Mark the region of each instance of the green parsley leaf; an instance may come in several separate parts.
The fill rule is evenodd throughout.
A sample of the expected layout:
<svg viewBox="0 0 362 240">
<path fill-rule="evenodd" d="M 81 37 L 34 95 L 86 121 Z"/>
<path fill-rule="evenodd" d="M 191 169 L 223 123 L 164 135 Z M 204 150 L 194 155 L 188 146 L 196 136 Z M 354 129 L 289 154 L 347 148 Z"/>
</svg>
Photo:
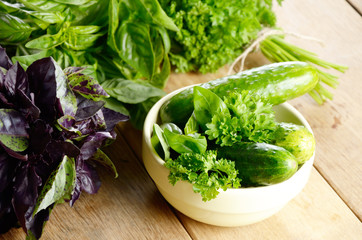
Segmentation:
<svg viewBox="0 0 362 240">
<path fill-rule="evenodd" d="M 203 201 L 208 201 L 215 198 L 219 193 L 219 189 L 225 190 L 228 188 L 236 188 L 240 186 L 240 180 L 237 176 L 238 172 L 235 168 L 235 163 L 226 159 L 217 159 L 217 151 L 209 150 L 202 154 L 194 153 L 183 153 L 175 160 L 170 159 L 166 160 L 165 165 L 170 171 L 169 178 L 170 183 L 174 185 L 179 181 L 182 180 L 189 182 L 193 185 L 193 189 L 195 193 L 200 193 Z"/>
</svg>

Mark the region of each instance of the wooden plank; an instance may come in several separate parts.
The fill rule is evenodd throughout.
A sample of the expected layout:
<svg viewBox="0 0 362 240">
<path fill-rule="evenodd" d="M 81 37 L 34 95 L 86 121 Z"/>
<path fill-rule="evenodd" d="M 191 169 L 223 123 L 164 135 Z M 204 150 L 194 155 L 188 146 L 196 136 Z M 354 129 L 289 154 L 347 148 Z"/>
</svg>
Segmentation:
<svg viewBox="0 0 362 240">
<path fill-rule="evenodd" d="M 360 0 L 347 0 L 356 10 L 357 11 L 358 11 L 361 16 L 362 14 L 362 1 Z"/>
<path fill-rule="evenodd" d="M 309 181 L 306 186 L 300 194 L 275 215 L 261 222 L 246 226 L 229 228 L 218 227 L 205 224 L 192 220 L 179 212 L 180 219 L 188 230 L 193 239 L 223 240 L 236 239 L 261 239 L 265 240 L 278 239 L 299 239 L 318 240 L 322 239 L 335 240 L 345 239 L 354 240 L 358 240 L 362 238 L 362 230 L 360 222 L 317 171 L 313 170 Z"/>
<path fill-rule="evenodd" d="M 362 153 L 362 113 L 361 109 L 362 97 L 360 90 L 362 86 L 361 76 L 362 72 L 362 20 L 360 15 L 344 1 L 336 0 L 323 0 L 317 1 L 308 0 L 304 1 L 284 1 L 282 7 L 275 7 L 279 24 L 284 30 L 317 38 L 324 42 L 324 46 L 312 41 L 288 37 L 288 41 L 316 53 L 324 59 L 348 66 L 348 71 L 344 74 L 337 73 L 340 77 L 340 84 L 336 90 L 331 90 L 334 94 L 334 99 L 321 106 L 317 105 L 307 96 L 291 101 L 310 123 L 314 131 L 317 142 L 317 154 L 315 165 L 319 171 L 360 219 L 362 219 L 362 161 L 361 157 Z M 329 72 L 336 73 L 334 70 Z"/>
<path fill-rule="evenodd" d="M 100 176 L 102 181 L 102 185 L 98 193 L 94 195 L 82 194 L 80 198 L 71 209 L 68 204 L 62 204 L 55 207 L 45 228 L 42 239 L 60 240 L 69 239 L 79 240 L 122 239 L 190 239 L 188 234 L 178 220 L 166 202 L 162 197 L 140 163 L 136 158 L 120 134 L 113 145 L 105 149 L 108 154 L 116 165 L 120 176 L 116 180 L 112 173 L 104 169 L 100 169 Z M 0 239 L 7 240 L 21 240 L 25 239 L 25 235 L 21 229 L 13 229 L 4 235 L 0 235 Z"/>
</svg>

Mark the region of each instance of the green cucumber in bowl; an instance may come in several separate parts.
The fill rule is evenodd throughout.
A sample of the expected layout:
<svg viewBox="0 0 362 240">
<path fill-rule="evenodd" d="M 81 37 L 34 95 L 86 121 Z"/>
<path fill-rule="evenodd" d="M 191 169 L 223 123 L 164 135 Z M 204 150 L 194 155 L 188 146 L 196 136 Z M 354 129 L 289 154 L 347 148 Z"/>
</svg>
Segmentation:
<svg viewBox="0 0 362 240">
<path fill-rule="evenodd" d="M 275 63 L 243 71 L 237 74 L 213 80 L 199 85 L 204 88 L 209 89 L 217 95 L 222 98 L 232 91 L 248 90 L 259 95 L 273 105 L 279 104 L 307 93 L 316 87 L 319 80 L 317 69 L 305 62 L 294 61 L 290 62 Z M 193 112 L 193 88 L 188 88 L 175 95 L 162 105 L 160 112 L 160 118 L 163 123 L 171 122 L 183 127 Z"/>
<path fill-rule="evenodd" d="M 298 163 L 294 155 L 285 149 L 281 147 L 265 143 L 243 142 L 229 146 L 225 146 L 217 149 L 217 154 L 218 158 L 224 158 L 235 162 L 235 167 L 238 172 L 238 176 L 241 180 L 241 186 L 244 187 L 270 185 L 282 182 L 290 178 L 298 169 Z"/>
<path fill-rule="evenodd" d="M 315 150 L 315 140 L 313 135 L 307 128 L 303 126 L 290 123 L 286 123 L 282 122 L 277 124 L 277 128 L 275 134 L 275 139 L 273 140 L 273 144 L 284 148 L 290 152 L 295 156 L 298 163 L 300 165 L 307 161 L 312 157 Z"/>
</svg>

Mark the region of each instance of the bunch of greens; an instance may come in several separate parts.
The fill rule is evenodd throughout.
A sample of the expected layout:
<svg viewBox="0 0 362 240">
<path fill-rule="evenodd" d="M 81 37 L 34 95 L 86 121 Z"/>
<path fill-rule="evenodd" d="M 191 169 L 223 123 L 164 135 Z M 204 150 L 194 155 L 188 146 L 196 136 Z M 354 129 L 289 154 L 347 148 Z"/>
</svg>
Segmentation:
<svg viewBox="0 0 362 240">
<path fill-rule="evenodd" d="M 348 68 L 325 61 L 319 58 L 313 53 L 288 43 L 283 39 L 285 34 L 282 30 L 274 30 L 276 27 L 276 18 L 272 8 L 272 0 L 213 1 L 209 0 L 204 1 L 186 0 L 159 0 L 166 13 L 172 18 L 179 30 L 176 32 L 169 32 L 172 44 L 171 46 L 170 57 L 172 64 L 176 66 L 176 70 L 181 72 L 198 71 L 202 73 L 214 72 L 226 64 L 232 63 L 241 55 L 245 55 L 255 43 L 260 41 L 259 47 L 262 53 L 272 62 L 302 61 L 311 63 L 327 69 L 333 68 L 343 73 Z M 314 91 L 310 93 L 315 101 L 321 104 L 327 99 L 332 99 L 332 94 L 321 84 L 323 83 L 333 88 L 338 85 L 338 77 L 326 72 L 319 70 L 319 75 L 321 82 Z M 264 31 L 270 28 L 270 32 L 275 31 L 268 37 L 264 38 Z M 277 0 L 280 5 L 282 0 Z"/>
<path fill-rule="evenodd" d="M 143 124 L 144 116 L 156 100 L 165 94 L 162 90 L 170 74 L 170 65 L 168 54 L 170 47 L 170 41 L 166 29 L 173 31 L 178 30 L 171 19 L 163 11 L 157 0 L 146 1 L 142 0 L 129 1 L 125 0 L 77 0 L 73 1 L 63 0 L 9 0 L 0 2 L 0 44 L 7 47 L 9 55 L 13 56 L 13 61 L 17 61 L 26 69 L 33 61 L 50 56 L 63 68 L 71 66 L 86 67 L 86 73 L 100 82 L 111 97 L 106 100 L 107 107 L 130 116 L 137 127 Z"/>
<path fill-rule="evenodd" d="M 156 151 L 165 161 L 165 166 L 170 169 L 169 179 L 171 184 L 176 184 L 177 181 L 184 180 L 193 184 L 194 191 L 201 194 L 203 200 L 207 201 L 217 197 L 219 188 L 225 190 L 232 187 L 239 187 L 242 180 L 238 178 L 238 172 L 235 168 L 235 163 L 227 159 L 218 158 L 217 153 L 218 146 L 229 146 L 241 142 L 270 142 L 274 141 L 274 134 L 277 128 L 274 112 L 272 109 L 272 105 L 266 102 L 262 102 L 259 96 L 248 91 L 237 92 L 233 92 L 226 96 L 222 99 L 212 92 L 199 86 L 195 86 L 193 98 L 194 106 L 194 112 L 185 125 L 184 132 L 174 124 L 170 123 L 166 123 L 160 126 L 154 123 L 153 134 L 151 141 Z"/>
<path fill-rule="evenodd" d="M 40 59 L 30 64 L 26 72 L 19 63 L 12 64 L 4 49 L 0 47 L 0 199 L 0 234 L 19 224 L 27 234 L 27 239 L 37 239 L 41 236 L 43 227 L 55 205 L 67 201 L 72 205 L 79 197 L 82 191 L 92 194 L 97 192 L 100 186 L 100 182 L 94 163 L 99 162 L 113 170 L 117 177 L 117 172 L 112 162 L 100 148 L 114 139 L 116 135 L 113 129 L 118 122 L 128 120 L 128 117 L 104 107 L 105 101 L 109 96 L 93 78 L 83 73 L 81 68 L 75 67 L 70 67 L 64 70 L 50 57 Z"/>
<path fill-rule="evenodd" d="M 170 57 L 172 62 L 177 68 L 178 71 L 187 72 L 197 70 L 202 73 L 213 72 L 226 64 L 230 63 L 243 52 L 243 49 L 252 41 L 257 38 L 259 32 L 265 27 L 271 27 L 275 26 L 276 20 L 275 14 L 272 10 L 272 0 L 244 0 L 214 1 L 208 0 L 204 1 L 186 0 L 160 0 L 161 5 L 165 11 L 173 20 L 181 31 L 169 33 L 172 41 L 172 45 Z M 277 1 L 281 4 L 281 0 Z"/>
</svg>

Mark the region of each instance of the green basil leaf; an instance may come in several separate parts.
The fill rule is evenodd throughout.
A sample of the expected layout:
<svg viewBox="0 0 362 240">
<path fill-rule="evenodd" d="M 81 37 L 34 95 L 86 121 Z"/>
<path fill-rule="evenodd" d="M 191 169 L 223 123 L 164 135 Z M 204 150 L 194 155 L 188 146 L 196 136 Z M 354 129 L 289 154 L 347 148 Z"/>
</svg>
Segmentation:
<svg viewBox="0 0 362 240">
<path fill-rule="evenodd" d="M 37 11 L 42 12 L 63 12 L 67 7 L 67 5 L 63 4 L 50 0 L 18 0 L 18 2 L 20 2 L 24 4 L 27 8 Z"/>
<path fill-rule="evenodd" d="M 108 22 L 108 32 L 107 45 L 114 51 L 118 52 L 119 50 L 117 47 L 116 41 L 115 34 L 118 28 L 119 24 L 119 17 L 120 5 L 117 0 L 110 0 L 110 2 L 108 10 L 109 19 Z"/>
<path fill-rule="evenodd" d="M 27 69 L 29 65 L 30 65 L 35 61 L 53 55 L 54 51 L 51 49 L 49 50 L 42 50 L 37 53 L 29 55 L 16 56 L 12 57 L 12 61 L 14 62 L 18 61 L 24 69 L 25 70 Z"/>
<path fill-rule="evenodd" d="M 134 68 L 139 71 L 146 77 L 150 79 L 153 76 L 155 67 L 155 58 L 154 54 L 148 26 L 143 24 L 130 22 L 125 22 L 117 31 L 115 35 L 117 42 L 116 41 L 119 56 L 128 64 Z"/>
<path fill-rule="evenodd" d="M 205 137 L 206 136 L 197 135 L 191 136 L 193 135 L 181 135 L 170 131 L 169 129 L 165 128 L 164 131 L 164 135 L 170 147 L 177 152 L 181 154 L 184 153 L 203 153 L 206 151 L 207 147 L 207 141 Z"/>
<path fill-rule="evenodd" d="M 165 54 L 163 60 L 161 71 L 156 73 L 152 79 L 151 78 L 150 83 L 154 86 L 159 88 L 162 89 L 164 88 L 170 75 L 171 71 L 171 66 L 169 58 L 167 54 Z"/>
<path fill-rule="evenodd" d="M 164 49 L 166 54 L 169 53 L 169 52 L 171 48 L 171 41 L 169 36 L 167 30 L 163 27 L 156 26 L 155 29 L 157 30 L 161 37 L 163 41 L 163 43 Z"/>
<path fill-rule="evenodd" d="M 107 98 L 102 100 L 106 102 L 105 107 L 117 112 L 121 113 L 128 116 L 130 115 L 128 110 L 127 109 L 123 104 L 123 103 L 119 101 L 115 98 L 111 97 Z"/>
<path fill-rule="evenodd" d="M 86 26 L 73 26 L 69 27 L 68 32 L 71 32 L 77 34 L 91 34 L 99 32 L 102 29 L 100 28 L 102 27 L 93 25 L 90 25 Z"/>
<path fill-rule="evenodd" d="M 199 125 L 196 119 L 194 112 L 192 114 L 186 123 L 184 130 L 186 136 L 187 135 L 197 133 L 199 130 Z"/>
<path fill-rule="evenodd" d="M 127 108 L 130 114 L 130 120 L 134 127 L 141 130 L 143 127 L 145 119 L 148 113 L 153 106 L 160 98 L 161 97 L 153 97 L 137 104 L 131 104 L 127 105 Z"/>
<path fill-rule="evenodd" d="M 170 30 L 175 31 L 179 31 L 178 27 L 176 26 L 171 18 L 169 18 L 162 8 L 157 0 L 140 0 L 140 1 L 148 12 L 154 21 L 156 23 Z"/>
<path fill-rule="evenodd" d="M 165 92 L 162 90 L 153 86 L 145 81 L 141 80 L 132 80 L 122 79 L 118 78 L 118 79 L 105 80 L 102 84 L 103 89 L 110 95 L 115 98 L 122 102 L 127 103 L 133 104 L 140 103 L 152 97 L 163 96 L 165 95 Z"/>
<path fill-rule="evenodd" d="M 91 2 L 94 2 L 94 0 L 53 0 L 54 2 L 63 3 L 61 4 L 77 5 L 83 5 L 87 4 Z"/>
<path fill-rule="evenodd" d="M 162 124 L 161 127 L 162 130 L 166 129 L 166 128 L 172 132 L 175 133 L 179 134 L 183 134 L 182 130 L 175 124 L 173 123 L 164 123 L 166 124 Z"/>
<path fill-rule="evenodd" d="M 16 43 L 24 41 L 28 39 L 33 30 L 28 24 L 21 19 L 15 16 L 13 16 L 9 14 L 0 12 L 0 43 L 4 41 L 4 42 L 11 43 Z"/>
<path fill-rule="evenodd" d="M 34 215 L 41 211 L 41 210 L 45 209 L 53 204 L 61 203 L 65 200 L 69 200 L 74 189 L 76 176 L 75 163 L 74 159 L 64 155 L 63 159 L 56 170 L 52 172 L 52 173 L 45 183 L 39 196 L 37 200 L 33 214 Z"/>
<path fill-rule="evenodd" d="M 43 35 L 26 43 L 26 45 L 24 45 L 28 48 L 39 49 L 48 49 L 53 48 L 64 43 L 65 39 L 65 37 L 63 33 L 63 31 L 59 31 L 57 34 L 51 35 L 49 34 Z"/>
<path fill-rule="evenodd" d="M 166 160 L 170 158 L 170 148 L 164 136 L 164 133 L 162 129 L 156 124 L 154 124 L 153 127 L 153 134 L 151 138 L 151 141 L 152 145 L 157 153 L 160 157 Z"/>
<path fill-rule="evenodd" d="M 221 114 L 230 115 L 228 108 L 221 98 L 219 97 L 214 93 L 209 90 L 206 89 L 195 85 L 194 90 L 194 112 L 196 119 L 202 128 L 205 129 L 207 123 L 211 122 L 213 115 L 221 113 Z"/>
</svg>

